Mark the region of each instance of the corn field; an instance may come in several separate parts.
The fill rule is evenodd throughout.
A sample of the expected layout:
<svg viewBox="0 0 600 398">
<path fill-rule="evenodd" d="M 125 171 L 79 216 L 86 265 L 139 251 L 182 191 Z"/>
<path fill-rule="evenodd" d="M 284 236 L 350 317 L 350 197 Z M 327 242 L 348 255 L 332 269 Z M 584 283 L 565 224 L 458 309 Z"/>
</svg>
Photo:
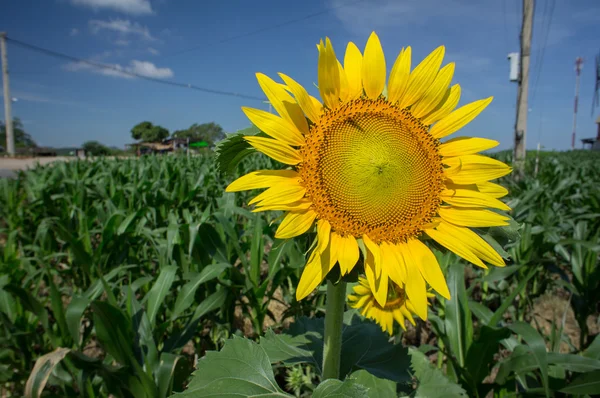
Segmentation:
<svg viewBox="0 0 600 398">
<path fill-rule="evenodd" d="M 447 278 L 452 299 L 431 298 L 427 322 L 418 321 L 404 333 L 399 326 L 391 338 L 373 323 L 350 310 L 345 313 L 340 379 L 321 382 L 324 288 L 298 303 L 294 295 L 312 237 L 282 241 L 274 238 L 277 214 L 251 212 L 247 205 L 249 193 L 224 193 L 225 185 L 250 170 L 278 167 L 264 156 L 250 155 L 228 173 L 217 170 L 213 154 L 56 163 L 21 173 L 16 179 L 0 179 L 0 388 L 4 397 L 166 397 L 170 396 L 387 397 L 411 396 L 426 397 L 591 396 L 600 393 L 600 153 L 579 152 L 543 153 L 536 176 L 534 154 L 528 157 L 526 177 L 518 182 L 509 176 L 500 182 L 511 191 L 506 200 L 516 224 L 493 233 L 495 247 L 509 262 L 505 268 L 476 269 L 451 253 L 435 252 Z M 495 155 L 510 163 L 509 153 Z"/>
</svg>

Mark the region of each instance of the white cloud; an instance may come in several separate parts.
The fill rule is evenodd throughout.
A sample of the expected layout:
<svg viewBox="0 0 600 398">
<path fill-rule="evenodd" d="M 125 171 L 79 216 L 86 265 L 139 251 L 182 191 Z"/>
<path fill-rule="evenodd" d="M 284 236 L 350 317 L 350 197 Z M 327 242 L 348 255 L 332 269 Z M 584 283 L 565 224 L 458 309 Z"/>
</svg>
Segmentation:
<svg viewBox="0 0 600 398">
<path fill-rule="evenodd" d="M 129 45 L 131 41 L 123 39 L 119 39 L 115 41 L 115 45 L 125 47 Z"/>
<path fill-rule="evenodd" d="M 158 55 L 161 53 L 156 49 L 151 47 L 147 47 L 149 48 L 147 49 L 150 54 L 154 55 Z"/>
<path fill-rule="evenodd" d="M 71 0 L 71 3 L 75 5 L 86 6 L 95 10 L 104 9 L 108 9 L 134 15 L 152 14 L 153 11 L 149 0 Z"/>
<path fill-rule="evenodd" d="M 70 36 L 77 36 L 79 34 L 79 30 L 76 28 L 72 28 L 69 33 Z"/>
<path fill-rule="evenodd" d="M 119 64 L 108 64 L 113 69 L 105 68 L 99 68 L 83 62 L 71 63 L 65 65 L 63 69 L 74 72 L 81 71 L 86 71 L 107 76 L 126 78 L 134 78 L 133 74 L 146 77 L 157 78 L 170 78 L 174 76 L 173 70 L 165 66 L 164 68 L 158 67 L 153 63 L 146 61 L 132 60 L 128 66 L 123 66 Z"/>
<path fill-rule="evenodd" d="M 106 30 L 116 32 L 123 35 L 135 35 L 148 40 L 156 40 L 151 34 L 148 28 L 136 22 L 131 22 L 130 20 L 122 19 L 115 19 L 106 21 L 98 20 L 90 20 L 89 23 L 90 28 L 95 35 L 102 30 Z"/>
</svg>

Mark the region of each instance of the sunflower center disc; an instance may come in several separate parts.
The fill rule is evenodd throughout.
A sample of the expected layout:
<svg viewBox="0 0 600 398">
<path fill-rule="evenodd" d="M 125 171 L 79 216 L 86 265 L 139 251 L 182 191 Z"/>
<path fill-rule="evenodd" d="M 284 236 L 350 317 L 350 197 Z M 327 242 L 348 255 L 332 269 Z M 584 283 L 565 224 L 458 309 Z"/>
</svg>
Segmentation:
<svg viewBox="0 0 600 398">
<path fill-rule="evenodd" d="M 439 194 L 442 188 L 442 166 L 437 147 L 438 141 L 429 135 L 425 127 L 406 110 L 401 110 L 381 100 L 358 99 L 328 112 L 312 127 L 306 145 L 302 148 L 304 163 L 300 170 L 301 175 L 318 215 L 328 220 L 337 232 L 360 237 L 365 234 L 375 241 L 402 241 L 420 232 L 422 226 L 430 222 L 440 204 Z"/>
</svg>

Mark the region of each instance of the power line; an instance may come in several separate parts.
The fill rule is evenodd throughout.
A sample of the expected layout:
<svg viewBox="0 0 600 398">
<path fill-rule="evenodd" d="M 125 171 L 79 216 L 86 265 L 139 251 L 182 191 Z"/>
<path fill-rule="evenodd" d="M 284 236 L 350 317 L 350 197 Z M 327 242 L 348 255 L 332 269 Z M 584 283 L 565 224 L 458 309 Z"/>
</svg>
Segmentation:
<svg viewBox="0 0 600 398">
<path fill-rule="evenodd" d="M 8 37 L 5 38 L 9 42 L 24 48 L 57 58 L 88 65 L 95 68 L 114 71 L 127 76 L 139 78 L 148 81 L 181 88 L 185 88 L 203 92 L 205 93 L 236 97 L 250 100 L 265 101 L 266 98 L 232 92 L 217 90 L 201 87 L 191 84 L 171 81 L 163 79 L 147 76 L 120 68 L 115 66 L 100 63 L 80 58 L 63 53 L 41 47 Z"/>
<path fill-rule="evenodd" d="M 546 31 L 541 47 L 538 48 L 538 56 L 536 56 L 536 75 L 533 87 L 532 94 L 532 99 L 531 103 L 534 104 L 536 96 L 538 84 L 543 68 L 543 62 L 544 58 L 552 22 L 554 10 L 555 8 L 556 0 L 552 0 L 548 14 L 547 20 L 548 19 L 547 27 Z M 541 32 L 543 35 L 543 24 L 542 26 Z M 546 9 L 544 7 L 544 12 Z"/>
<path fill-rule="evenodd" d="M 203 45 L 199 45 L 175 52 L 163 55 L 161 58 L 178 55 L 204 48 L 210 47 L 230 41 L 250 36 L 296 23 L 328 13 L 334 10 L 356 4 L 365 0 L 349 1 L 349 2 L 314 13 L 304 16 L 300 18 L 286 21 L 279 24 L 273 25 L 245 33 L 233 36 L 216 41 L 211 42 Z"/>
</svg>

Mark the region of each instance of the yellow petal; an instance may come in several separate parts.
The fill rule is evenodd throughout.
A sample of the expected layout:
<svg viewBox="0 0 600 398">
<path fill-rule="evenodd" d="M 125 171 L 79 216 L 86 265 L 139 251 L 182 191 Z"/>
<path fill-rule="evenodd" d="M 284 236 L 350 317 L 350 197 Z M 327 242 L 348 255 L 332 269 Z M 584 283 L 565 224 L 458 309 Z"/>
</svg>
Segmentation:
<svg viewBox="0 0 600 398">
<path fill-rule="evenodd" d="M 298 83 L 290 77 L 280 72 L 279 75 L 285 83 L 294 96 L 299 105 L 305 114 L 312 122 L 316 122 L 319 118 L 321 105 L 315 106 L 316 105 L 311 98 L 311 97 L 303 86 Z"/>
<path fill-rule="evenodd" d="M 381 270 L 381 264 L 377 264 L 377 257 L 380 261 L 379 248 L 375 247 L 375 253 L 370 250 L 367 250 L 367 257 L 365 260 L 365 274 L 373 295 L 375 299 L 380 306 L 385 306 L 387 300 L 388 284 L 388 277 L 386 273 L 382 273 L 378 276 L 376 275 L 378 267 Z"/>
<path fill-rule="evenodd" d="M 439 105 L 438 104 L 438 108 L 433 111 L 428 115 L 422 118 L 422 123 L 425 125 L 430 125 L 440 120 L 450 114 L 456 107 L 460 99 L 461 93 L 461 89 L 459 85 L 455 84 L 449 89 Z"/>
<path fill-rule="evenodd" d="M 436 229 L 426 229 L 425 233 L 431 238 L 454 253 L 475 265 L 483 268 L 487 268 L 483 262 L 469 249 L 465 242 L 440 227 L 441 223 Z"/>
<path fill-rule="evenodd" d="M 419 268 L 414 259 L 412 253 L 407 244 L 401 242 L 398 246 L 406 264 L 407 274 L 407 278 L 405 287 L 406 289 L 406 293 L 414 308 L 415 312 L 421 319 L 426 320 L 427 318 L 427 290 L 425 281 L 419 270 Z"/>
<path fill-rule="evenodd" d="M 252 136 L 245 136 L 244 139 L 257 150 L 282 163 L 291 165 L 295 165 L 301 162 L 302 159 L 298 151 L 286 144 L 274 139 Z"/>
<path fill-rule="evenodd" d="M 507 211 L 512 210 L 506 204 L 488 195 L 475 190 L 465 189 L 447 189 L 441 192 L 441 198 L 447 203 L 459 207 L 494 208 Z"/>
<path fill-rule="evenodd" d="M 315 250 L 319 253 L 323 253 L 329 245 L 330 236 L 331 230 L 331 226 L 329 222 L 324 219 L 320 219 L 317 223 L 317 246 Z"/>
<path fill-rule="evenodd" d="M 473 137 L 457 137 L 447 141 L 439 146 L 440 155 L 448 157 L 474 154 L 483 151 L 496 147 L 500 143 L 497 141 L 483 138 Z"/>
<path fill-rule="evenodd" d="M 315 109 L 317 109 L 318 113 L 319 118 L 323 113 L 324 108 L 322 103 L 316 98 L 312 96 L 310 96 L 310 98 L 312 102 Z"/>
<path fill-rule="evenodd" d="M 389 247 L 394 254 L 395 254 L 398 267 L 396 271 L 397 271 L 396 282 L 397 284 L 401 285 L 405 283 L 407 278 L 406 264 L 402 255 L 401 250 L 401 245 L 394 244 L 390 244 Z M 391 271 L 390 276 L 391 278 L 392 273 Z"/>
<path fill-rule="evenodd" d="M 317 251 L 313 251 L 304 269 L 296 290 L 296 299 L 299 301 L 309 295 L 323 280 L 326 274 L 326 270 L 323 267 L 321 260 L 321 255 Z"/>
<path fill-rule="evenodd" d="M 415 68 L 410 75 L 408 85 L 406 91 L 399 100 L 399 107 L 402 108 L 408 107 L 418 101 L 433 82 L 435 80 L 444 57 L 445 50 L 445 46 L 440 46 L 430 54 L 418 65 Z"/>
<path fill-rule="evenodd" d="M 385 57 L 378 37 L 373 31 L 368 40 L 365 48 L 362 69 L 362 83 L 367 97 L 371 99 L 377 99 L 385 87 L 386 77 L 386 66 Z"/>
<path fill-rule="evenodd" d="M 257 189 L 270 187 L 280 182 L 292 179 L 298 181 L 299 175 L 296 171 L 290 170 L 259 170 L 257 171 L 251 172 L 237 179 L 227 186 L 226 192 L 233 192 Z"/>
<path fill-rule="evenodd" d="M 266 205 L 258 204 L 256 208 L 252 210 L 252 212 L 273 211 L 275 210 L 284 211 L 300 212 L 309 209 L 312 204 L 312 202 L 308 200 L 302 200 L 287 204 L 280 204 Z"/>
<path fill-rule="evenodd" d="M 470 122 L 484 110 L 492 101 L 493 97 L 489 97 L 489 98 L 476 101 L 466 105 L 454 111 L 438 122 L 431 128 L 430 133 L 433 137 L 440 139 L 449 135 L 455 132 Z"/>
<path fill-rule="evenodd" d="M 333 233 L 331 233 L 329 243 L 329 269 L 333 268 L 333 267 L 338 261 L 340 245 L 340 241 L 341 237 L 337 234 Z"/>
<path fill-rule="evenodd" d="M 403 48 L 396 60 L 391 70 L 388 85 L 388 101 L 393 104 L 397 102 L 403 95 L 408 85 L 411 65 L 411 47 L 409 46 L 405 49 Z"/>
<path fill-rule="evenodd" d="M 382 242 L 379 246 L 379 251 L 381 258 L 381 262 L 384 267 L 386 272 L 392 281 L 397 285 L 403 286 L 404 280 L 400 276 L 400 272 L 398 262 L 398 260 L 389 243 Z"/>
<path fill-rule="evenodd" d="M 340 268 L 342 275 L 348 274 L 355 266 L 359 259 L 359 249 L 355 237 L 348 235 L 344 237 L 340 237 L 339 241 L 339 246 L 337 250 L 338 256 L 338 260 Z M 334 231 L 333 235 L 334 234 L 338 235 Z"/>
<path fill-rule="evenodd" d="M 318 69 L 318 82 L 320 94 L 326 106 L 333 109 L 338 106 L 340 94 L 340 79 L 337 59 L 329 38 L 326 38 L 326 47 L 321 40 L 319 52 Z"/>
<path fill-rule="evenodd" d="M 306 193 L 306 189 L 297 182 L 292 183 L 280 183 L 275 185 L 258 195 L 248 202 L 249 205 L 260 202 L 261 207 L 262 206 L 281 204 L 287 204 L 296 202 L 302 199 Z"/>
<path fill-rule="evenodd" d="M 303 134 L 308 134 L 308 124 L 305 116 L 301 108 L 281 84 L 274 81 L 267 76 L 261 73 L 256 74 L 259 84 L 267 97 L 269 101 L 281 117 L 296 126 L 297 129 Z"/>
<path fill-rule="evenodd" d="M 415 117 L 420 118 L 432 112 L 440 103 L 443 100 L 453 76 L 455 67 L 455 63 L 449 63 L 440 70 L 431 86 L 426 90 L 421 99 L 414 104 L 411 108 L 411 112 Z"/>
<path fill-rule="evenodd" d="M 338 59 L 337 64 L 338 62 L 338 67 L 340 79 L 340 100 L 344 102 L 348 100 L 349 94 L 349 90 L 347 77 L 343 67 L 339 61 Z"/>
<path fill-rule="evenodd" d="M 279 239 L 288 239 L 302 234 L 309 230 L 315 219 L 317 214 L 312 210 L 309 210 L 301 212 L 289 212 L 284 218 L 276 232 L 275 237 Z"/>
<path fill-rule="evenodd" d="M 381 261 L 379 245 L 378 245 L 371 240 L 367 235 L 363 235 L 363 241 L 365 244 L 367 248 L 372 254 L 373 255 L 376 274 L 376 277 L 379 277 L 381 274 Z"/>
<path fill-rule="evenodd" d="M 449 300 L 450 298 L 450 293 L 446 281 L 435 256 L 427 246 L 417 239 L 412 239 L 407 242 L 407 246 L 411 253 L 413 258 L 419 269 L 422 276 L 432 288 L 445 298 Z"/>
<path fill-rule="evenodd" d="M 500 185 L 490 182 L 485 182 L 477 183 L 476 186 L 479 191 L 488 195 L 495 198 L 501 198 L 505 196 L 509 193 L 507 189 Z"/>
<path fill-rule="evenodd" d="M 502 162 L 482 155 L 467 155 L 455 157 L 446 157 L 441 160 L 446 165 L 451 167 L 444 169 L 444 173 L 456 184 L 474 184 L 483 182 L 501 177 L 510 173 L 512 169 Z"/>
<path fill-rule="evenodd" d="M 436 229 L 442 233 L 449 234 L 461 242 L 465 246 L 475 255 L 479 258 L 493 265 L 501 267 L 505 266 L 505 263 L 502 257 L 482 238 L 476 233 L 465 227 L 461 227 L 442 221 Z"/>
<path fill-rule="evenodd" d="M 470 227 L 480 227 L 503 226 L 508 225 L 509 218 L 489 210 L 460 208 L 452 207 L 441 207 L 438 211 L 441 218 L 446 221 L 456 225 Z"/>
<path fill-rule="evenodd" d="M 344 61 L 344 69 L 346 74 L 348 85 L 348 99 L 355 99 L 360 97 L 363 91 L 362 84 L 362 55 L 355 43 L 349 42 L 346 51 Z"/>
<path fill-rule="evenodd" d="M 286 120 L 268 112 L 252 108 L 242 107 L 243 111 L 253 124 L 257 126 L 262 131 L 268 135 L 286 144 L 299 146 L 304 144 L 305 142 L 303 135 L 294 125 Z"/>
</svg>

